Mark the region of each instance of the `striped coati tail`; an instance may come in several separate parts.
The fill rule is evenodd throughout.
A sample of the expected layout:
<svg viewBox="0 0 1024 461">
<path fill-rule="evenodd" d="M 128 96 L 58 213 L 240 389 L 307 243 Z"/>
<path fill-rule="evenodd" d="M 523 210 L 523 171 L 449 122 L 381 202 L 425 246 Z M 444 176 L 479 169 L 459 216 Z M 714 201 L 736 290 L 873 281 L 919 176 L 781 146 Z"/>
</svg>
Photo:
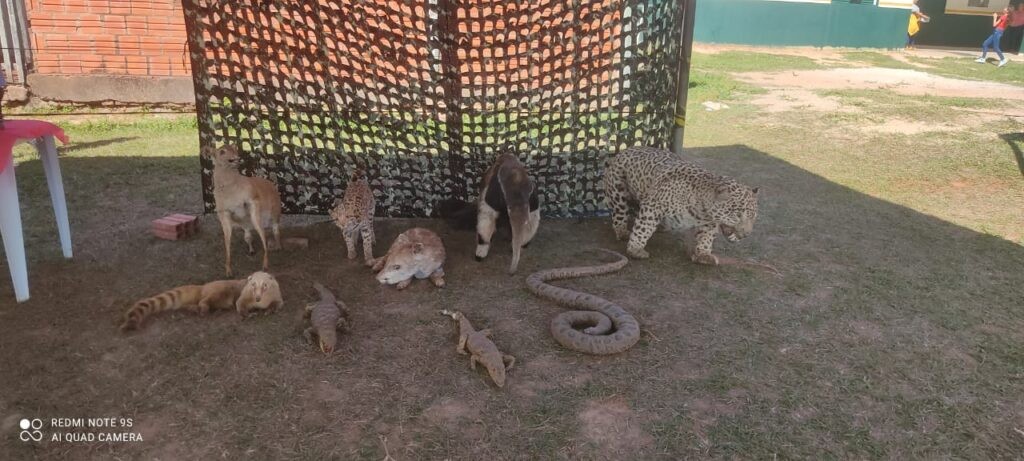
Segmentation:
<svg viewBox="0 0 1024 461">
<path fill-rule="evenodd" d="M 178 309 L 188 304 L 194 304 L 194 300 L 185 298 L 194 298 L 194 296 L 189 296 L 190 292 L 198 292 L 202 287 L 179 287 L 160 294 L 156 296 L 138 301 L 125 313 L 123 322 L 121 326 L 122 331 L 130 331 L 139 329 L 146 318 L 154 314 L 164 311 Z"/>
</svg>

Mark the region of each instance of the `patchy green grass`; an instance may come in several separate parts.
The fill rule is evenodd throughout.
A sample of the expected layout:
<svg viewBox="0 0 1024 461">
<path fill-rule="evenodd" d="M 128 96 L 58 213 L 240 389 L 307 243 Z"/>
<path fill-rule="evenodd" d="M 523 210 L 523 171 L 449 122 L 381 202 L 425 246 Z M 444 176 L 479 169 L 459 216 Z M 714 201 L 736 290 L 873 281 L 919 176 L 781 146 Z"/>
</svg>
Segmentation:
<svg viewBox="0 0 1024 461">
<path fill-rule="evenodd" d="M 842 53 L 843 58 L 848 61 L 852 61 L 860 64 L 864 64 L 875 67 L 881 67 L 899 69 L 918 69 L 920 68 L 896 59 L 887 54 L 870 51 L 855 51 Z"/>
<path fill-rule="evenodd" d="M 706 101 L 732 101 L 747 95 L 763 93 L 763 89 L 750 85 L 742 83 L 723 73 L 717 72 L 707 72 L 700 70 L 693 70 L 690 76 L 688 99 L 688 106 L 698 105 Z"/>
<path fill-rule="evenodd" d="M 563 308 L 533 297 L 522 288 L 522 276 L 539 269 L 599 261 L 582 247 L 623 249 L 606 220 L 546 220 L 524 256 L 519 276 L 507 276 L 508 237 L 500 230 L 488 260 L 474 262 L 475 234 L 454 231 L 438 220 L 377 220 L 378 256 L 399 232 L 417 224 L 437 230 L 448 248 L 448 286 L 442 291 L 420 282 L 401 292 L 378 284 L 362 265 L 346 260 L 338 229 L 319 218 L 285 217 L 285 236 L 308 237 L 310 246 L 271 253 L 271 269 L 282 285 L 286 306 L 279 312 L 241 322 L 229 314 L 200 317 L 182 313 L 158 316 L 138 335 L 122 336 L 115 330 L 118 317 L 132 302 L 174 286 L 222 278 L 222 242 L 216 219 L 205 215 L 199 237 L 177 242 L 158 241 L 147 234 L 149 220 L 170 212 L 201 209 L 193 119 L 138 118 L 65 125 L 74 142 L 61 159 L 71 207 L 75 260 L 60 258 L 41 169 L 28 147 L 18 147 L 18 176 L 27 233 L 33 298 L 15 306 L 9 284 L 0 284 L 0 370 L 1 433 L 14 434 L 20 417 L 130 416 L 144 443 L 25 444 L 10 436 L 0 439 L 0 457 L 13 459 L 102 458 L 190 459 L 260 457 L 275 459 L 383 459 L 385 450 L 398 459 L 1012 459 L 1024 452 L 1024 402 L 1024 346 L 1023 217 L 1024 184 L 1009 141 L 1023 139 L 1019 124 L 1000 119 L 952 131 L 918 134 L 869 132 L 861 127 L 899 118 L 969 124 L 969 113 L 953 109 L 999 110 L 988 100 L 916 97 L 855 90 L 827 93 L 860 112 L 823 113 L 806 110 L 766 113 L 749 104 L 715 112 L 691 111 L 687 131 L 688 154 L 710 169 L 762 188 L 756 232 L 738 244 L 716 241 L 718 254 L 767 261 L 781 270 L 781 277 L 734 267 L 698 267 L 689 261 L 678 236 L 658 232 L 650 244 L 651 260 L 635 260 L 617 274 L 558 283 L 617 301 L 638 318 L 645 334 L 633 349 L 616 357 L 589 357 L 566 351 L 549 338 L 549 319 Z M 455 351 L 454 325 L 436 313 L 441 308 L 460 309 L 518 360 L 504 389 L 495 389 Z M 352 312 L 355 325 L 328 358 L 302 339 L 301 307 L 313 298 L 312 281 L 329 285 Z M 737 99 L 762 90 L 733 82 L 722 66 L 696 69 L 690 102 Z M 237 270 L 256 270 L 259 260 L 247 258 L 234 242 Z"/>
<path fill-rule="evenodd" d="M 688 105 L 699 105 L 706 101 L 733 101 L 751 95 L 765 93 L 762 88 L 737 81 L 729 73 L 737 72 L 795 69 L 815 69 L 823 67 L 814 61 L 804 57 L 730 51 L 711 54 L 697 53 L 693 54 L 689 86 Z"/>
<path fill-rule="evenodd" d="M 926 71 L 942 76 L 965 79 L 991 81 L 1024 86 L 1024 64 L 1011 58 L 1011 62 L 1003 68 L 996 67 L 997 59 L 994 54 L 989 54 L 990 61 L 986 64 L 976 63 L 973 58 L 950 58 L 934 59 L 912 56 L 907 58 L 913 62 L 931 66 Z"/>
<path fill-rule="evenodd" d="M 787 70 L 803 70 L 818 69 L 824 67 L 812 59 L 806 57 L 765 53 L 734 51 L 724 51 L 722 52 L 706 54 L 702 53 L 694 53 L 692 60 L 692 68 L 704 71 L 731 72 L 757 72 Z"/>
<path fill-rule="evenodd" d="M 80 121 L 58 120 L 72 142 L 68 147 L 59 147 L 63 179 L 71 211 L 87 209 L 91 212 L 77 215 L 87 225 L 97 224 L 111 232 L 123 227 L 123 220 L 115 217 L 128 215 L 135 219 L 154 219 L 160 216 L 147 216 L 141 210 L 151 205 L 162 203 L 175 196 L 197 197 L 199 190 L 198 136 L 195 117 L 119 116 L 108 119 L 90 117 Z M 29 245 L 39 241 L 50 242 L 54 228 L 45 177 L 34 147 L 25 144 L 15 147 L 14 158 L 19 165 L 17 178 L 22 207 L 30 212 L 22 213 Z M 200 212 L 203 206 L 197 202 L 178 210 L 186 212 Z M 143 203 L 145 207 L 136 209 L 129 203 Z M 76 241 L 84 237 L 78 234 Z"/>
<path fill-rule="evenodd" d="M 822 95 L 838 98 L 843 104 L 865 110 L 862 116 L 868 119 L 879 120 L 898 118 L 931 122 L 946 122 L 955 120 L 958 116 L 963 114 L 962 110 L 998 114 L 1000 109 L 1012 107 L 1011 103 L 996 99 L 910 95 L 900 94 L 885 90 L 876 90 L 846 89 L 820 91 Z M 842 114 L 845 116 L 856 117 L 856 114 Z"/>
</svg>

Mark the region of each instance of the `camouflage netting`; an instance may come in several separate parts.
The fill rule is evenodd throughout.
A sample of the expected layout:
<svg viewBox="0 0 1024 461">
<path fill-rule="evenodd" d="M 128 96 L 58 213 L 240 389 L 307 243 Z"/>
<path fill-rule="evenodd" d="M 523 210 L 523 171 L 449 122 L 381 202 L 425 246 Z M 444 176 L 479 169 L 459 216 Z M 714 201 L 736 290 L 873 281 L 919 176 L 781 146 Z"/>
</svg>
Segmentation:
<svg viewBox="0 0 1024 461">
<path fill-rule="evenodd" d="M 244 155 L 243 173 L 273 179 L 281 190 L 286 213 L 325 213 L 342 193 L 352 169 L 365 164 L 378 202 L 378 216 L 428 216 L 439 199 L 475 199 L 480 175 L 500 152 L 514 151 L 524 160 L 539 184 L 545 216 L 592 216 L 604 209 L 600 182 L 605 156 L 634 145 L 666 146 L 670 138 L 675 106 L 683 17 L 682 2 L 671 0 L 317 0 L 184 0 L 202 146 L 239 145 Z M 205 204 L 212 211 L 211 162 L 202 160 Z"/>
</svg>

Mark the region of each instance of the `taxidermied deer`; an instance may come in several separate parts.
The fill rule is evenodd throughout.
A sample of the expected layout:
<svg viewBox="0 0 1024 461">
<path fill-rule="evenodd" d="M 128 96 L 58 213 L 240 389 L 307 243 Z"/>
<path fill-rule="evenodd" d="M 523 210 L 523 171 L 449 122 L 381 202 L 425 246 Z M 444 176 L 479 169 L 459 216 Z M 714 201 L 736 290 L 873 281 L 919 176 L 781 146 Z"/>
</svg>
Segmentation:
<svg viewBox="0 0 1024 461">
<path fill-rule="evenodd" d="M 225 250 L 225 271 L 228 277 L 232 276 L 231 257 L 231 239 L 233 227 L 239 225 L 243 230 L 250 256 L 255 254 L 252 242 L 251 230 L 255 229 L 261 240 L 264 252 L 262 262 L 263 271 L 268 269 L 268 247 L 264 230 L 268 225 L 272 227 L 276 247 L 281 248 L 279 224 L 282 206 L 279 192 L 275 184 L 263 178 L 243 176 L 238 170 L 239 152 L 235 146 L 225 145 L 218 149 L 204 147 L 201 154 L 212 159 L 214 164 L 213 176 L 214 194 L 216 210 L 223 231 Z"/>
</svg>

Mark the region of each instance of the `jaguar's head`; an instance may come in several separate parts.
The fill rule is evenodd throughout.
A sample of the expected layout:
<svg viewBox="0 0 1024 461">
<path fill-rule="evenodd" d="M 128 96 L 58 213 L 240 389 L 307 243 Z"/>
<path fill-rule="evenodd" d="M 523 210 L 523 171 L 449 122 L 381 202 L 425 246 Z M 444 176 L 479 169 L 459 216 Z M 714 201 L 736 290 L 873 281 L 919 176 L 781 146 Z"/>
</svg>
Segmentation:
<svg viewBox="0 0 1024 461">
<path fill-rule="evenodd" d="M 737 184 L 731 184 L 720 187 L 717 191 L 716 202 L 722 212 L 717 220 L 721 232 L 730 242 L 737 242 L 751 233 L 758 214 L 758 196 L 759 188 L 750 188 Z"/>
</svg>

